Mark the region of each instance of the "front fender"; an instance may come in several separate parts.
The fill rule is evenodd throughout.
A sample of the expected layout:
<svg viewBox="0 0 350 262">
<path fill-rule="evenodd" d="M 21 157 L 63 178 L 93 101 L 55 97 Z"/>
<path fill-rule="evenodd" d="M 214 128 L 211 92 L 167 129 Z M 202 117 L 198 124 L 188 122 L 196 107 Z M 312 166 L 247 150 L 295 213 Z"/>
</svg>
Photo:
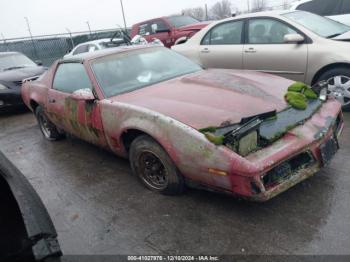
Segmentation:
<svg viewBox="0 0 350 262">
<path fill-rule="evenodd" d="M 109 101 L 102 104 L 101 111 L 103 124 L 107 140 L 112 150 L 117 154 L 126 156 L 121 137 L 126 130 L 139 130 L 153 137 L 164 149 L 169 155 L 183 175 L 192 180 L 207 184 L 213 184 L 225 188 L 230 189 L 231 185 L 229 176 L 215 177 L 208 169 L 214 169 L 221 170 L 230 173 L 232 165 L 249 167 L 248 161 L 234 153 L 224 146 L 217 146 L 208 141 L 205 136 L 193 128 L 171 118 L 150 110 L 132 105 Z M 242 166 L 242 161 L 246 164 Z"/>
<path fill-rule="evenodd" d="M 35 101 L 38 104 L 44 107 L 46 106 L 46 100 L 48 93 L 48 89 L 45 85 L 32 82 L 27 82 L 23 84 L 21 92 L 22 98 L 26 106 L 32 111 L 34 111 L 34 110 L 31 106 L 31 101 Z"/>
</svg>

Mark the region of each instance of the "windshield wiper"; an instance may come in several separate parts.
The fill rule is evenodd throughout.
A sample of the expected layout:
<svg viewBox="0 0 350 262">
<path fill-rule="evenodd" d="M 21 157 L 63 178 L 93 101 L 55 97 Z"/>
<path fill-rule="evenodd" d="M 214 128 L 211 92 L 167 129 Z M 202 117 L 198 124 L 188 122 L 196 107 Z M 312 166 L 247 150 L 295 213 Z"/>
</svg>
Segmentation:
<svg viewBox="0 0 350 262">
<path fill-rule="evenodd" d="M 347 32 L 349 31 L 344 31 L 346 32 L 338 33 L 334 34 L 326 37 L 327 39 L 336 37 L 346 33 Z"/>
<path fill-rule="evenodd" d="M 26 66 L 16 66 L 12 67 L 4 68 L 3 71 L 7 71 L 12 70 L 24 68 Z"/>
<path fill-rule="evenodd" d="M 335 34 L 325 37 L 328 39 L 336 37 L 342 34 L 338 33 L 336 34 Z"/>
</svg>

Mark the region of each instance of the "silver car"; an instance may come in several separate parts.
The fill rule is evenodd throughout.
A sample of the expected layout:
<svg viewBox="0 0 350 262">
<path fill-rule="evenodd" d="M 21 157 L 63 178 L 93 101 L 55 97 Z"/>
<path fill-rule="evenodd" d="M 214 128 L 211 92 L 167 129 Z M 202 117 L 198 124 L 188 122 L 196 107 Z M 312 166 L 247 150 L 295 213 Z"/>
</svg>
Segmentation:
<svg viewBox="0 0 350 262">
<path fill-rule="evenodd" d="M 344 109 L 350 110 L 350 27 L 327 18 L 303 11 L 292 11 L 274 11 L 249 14 L 223 20 L 213 23 L 199 32 L 184 44 L 173 46 L 174 50 L 186 56 L 206 68 L 225 68 L 255 70 L 270 73 L 312 85 L 320 81 L 327 81 L 329 94 L 337 98 L 343 105 Z"/>
</svg>

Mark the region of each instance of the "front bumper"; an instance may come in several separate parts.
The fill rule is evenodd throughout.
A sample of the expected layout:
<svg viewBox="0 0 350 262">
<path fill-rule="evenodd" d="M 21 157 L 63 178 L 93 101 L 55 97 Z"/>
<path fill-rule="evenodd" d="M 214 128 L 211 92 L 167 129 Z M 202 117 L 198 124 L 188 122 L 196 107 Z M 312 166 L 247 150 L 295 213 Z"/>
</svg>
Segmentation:
<svg viewBox="0 0 350 262">
<path fill-rule="evenodd" d="M 259 193 L 253 194 L 250 196 L 243 197 L 253 201 L 262 202 L 266 201 L 276 196 L 315 174 L 328 164 L 329 158 L 326 163 L 326 161 L 322 155 L 321 149 L 328 141 L 333 140 L 337 142 L 337 149 L 338 147 L 338 139 L 342 132 L 344 125 L 341 113 L 339 116 L 340 120 L 336 121 L 330 125 L 328 131 L 324 134 L 322 138 L 316 141 L 305 149 L 304 152 L 299 152 L 299 155 L 306 152 L 311 155 L 312 155 L 313 159 L 307 166 L 302 167 L 288 176 L 283 179 L 279 182 L 272 186 L 266 186 L 262 177 L 254 177 L 253 182 L 258 189 Z M 294 158 L 290 158 L 277 165 L 277 166 L 287 162 Z M 333 153 L 332 157 L 335 155 Z"/>
<path fill-rule="evenodd" d="M 275 142 L 257 151 L 250 154 L 244 158 L 234 159 L 230 162 L 229 171 L 226 176 L 220 175 L 213 176 L 216 189 L 229 193 L 248 200 L 261 202 L 266 201 L 278 195 L 304 180 L 312 176 L 329 163 L 339 149 L 339 145 L 338 140 L 344 127 L 344 121 L 340 103 L 330 98 L 311 118 L 291 129 Z"/>
<path fill-rule="evenodd" d="M 312 166 L 298 171 L 291 176 L 287 179 L 274 187 L 271 188 L 259 194 L 253 195 L 248 197 L 244 197 L 252 201 L 259 202 L 264 202 L 271 199 L 276 196 L 289 189 L 299 183 L 316 174 L 321 168 L 320 164 L 318 163 L 317 163 Z"/>
<path fill-rule="evenodd" d="M 16 90 L 11 89 L 7 89 L 5 90 L 0 90 L 0 109 L 25 106 L 24 105 L 23 100 L 22 101 L 21 93 L 20 89 Z"/>
</svg>

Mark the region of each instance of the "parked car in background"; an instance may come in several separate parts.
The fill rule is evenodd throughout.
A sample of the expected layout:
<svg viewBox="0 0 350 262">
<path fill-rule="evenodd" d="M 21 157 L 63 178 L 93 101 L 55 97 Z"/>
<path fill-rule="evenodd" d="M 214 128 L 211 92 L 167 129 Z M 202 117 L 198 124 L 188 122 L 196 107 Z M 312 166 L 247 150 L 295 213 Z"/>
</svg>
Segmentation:
<svg viewBox="0 0 350 262">
<path fill-rule="evenodd" d="M 185 184 L 207 188 L 260 201 L 268 200 L 314 174 L 330 161 L 338 149 L 338 138 L 344 126 L 340 103 L 333 99 L 323 102 L 315 97 L 305 110 L 290 108 L 284 97 L 289 86 L 295 82 L 283 78 L 258 72 L 239 71 L 218 69 L 205 70 L 188 59 L 166 48 L 157 46 L 149 47 L 137 46 L 97 51 L 56 62 L 40 80 L 24 82 L 22 93 L 26 105 L 36 114 L 41 131 L 47 140 L 59 140 L 66 132 L 111 151 L 120 156 L 129 158 L 132 171 L 148 189 L 166 194 L 177 194 L 183 191 Z"/>
<path fill-rule="evenodd" d="M 37 78 L 46 71 L 46 68 L 42 66 L 40 62 L 37 64 L 30 59 L 26 56 L 20 53 L 14 52 L 0 52 L 0 110 L 11 108 L 20 107 L 24 105 L 21 96 L 21 91 L 22 81 L 27 78 Z"/>
<path fill-rule="evenodd" d="M 216 22 L 199 32 L 184 44 L 173 46 L 174 50 L 186 56 L 206 68 L 225 68 L 255 70 L 274 74 L 312 85 L 320 81 L 328 81 L 329 93 L 340 101 L 345 109 L 350 110 L 350 37 L 349 33 L 350 27 L 320 16 L 304 11 L 271 11 L 244 15 Z"/>
<path fill-rule="evenodd" d="M 91 52 L 108 48 L 123 46 L 127 45 L 124 40 L 125 39 L 119 38 L 114 39 L 108 38 L 104 38 L 106 39 L 102 39 L 91 41 L 87 41 L 89 42 L 82 43 L 73 48 L 69 53 L 64 56 L 65 58 L 84 53 Z"/>
<path fill-rule="evenodd" d="M 306 11 L 317 14 L 322 16 L 326 16 L 334 20 L 350 26 L 350 0 L 304 0 L 296 2 L 292 5 L 291 10 L 299 10 Z"/>
<path fill-rule="evenodd" d="M 137 35 L 142 35 L 148 42 L 152 42 L 154 39 L 158 39 L 163 42 L 166 47 L 170 47 L 174 45 L 186 42 L 190 38 L 196 33 L 209 24 L 209 22 L 200 22 L 192 17 L 186 16 L 171 16 L 167 17 L 162 17 L 146 21 L 136 24 L 132 26 L 131 35 L 131 39 Z"/>
<path fill-rule="evenodd" d="M 46 209 L 38 195 L 23 174 L 0 152 L 0 202 L 2 210 L 0 218 L 0 261 L 5 262 L 10 262 L 15 261 L 20 262 L 53 261 L 51 262 L 59 261 L 62 254 L 57 239 L 57 234 L 50 217 Z"/>
</svg>

